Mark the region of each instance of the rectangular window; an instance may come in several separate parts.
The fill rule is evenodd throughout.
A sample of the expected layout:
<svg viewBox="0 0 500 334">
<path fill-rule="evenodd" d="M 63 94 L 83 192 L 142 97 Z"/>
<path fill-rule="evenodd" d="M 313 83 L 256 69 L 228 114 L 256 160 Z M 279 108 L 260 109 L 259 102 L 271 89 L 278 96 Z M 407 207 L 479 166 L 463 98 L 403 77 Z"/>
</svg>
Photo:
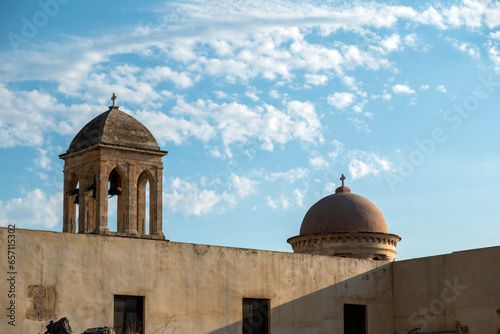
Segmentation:
<svg viewBox="0 0 500 334">
<path fill-rule="evenodd" d="M 269 334 L 269 306 L 270 302 L 269 299 L 259 299 L 243 298 L 243 317 L 242 334 Z"/>
<path fill-rule="evenodd" d="M 114 329 L 116 334 L 126 334 L 130 333 L 139 334 L 143 333 L 144 326 L 143 317 L 143 304 L 144 297 L 140 296 L 134 296 L 114 295 Z"/>
<path fill-rule="evenodd" d="M 366 305 L 344 304 L 344 334 L 366 334 Z"/>
</svg>

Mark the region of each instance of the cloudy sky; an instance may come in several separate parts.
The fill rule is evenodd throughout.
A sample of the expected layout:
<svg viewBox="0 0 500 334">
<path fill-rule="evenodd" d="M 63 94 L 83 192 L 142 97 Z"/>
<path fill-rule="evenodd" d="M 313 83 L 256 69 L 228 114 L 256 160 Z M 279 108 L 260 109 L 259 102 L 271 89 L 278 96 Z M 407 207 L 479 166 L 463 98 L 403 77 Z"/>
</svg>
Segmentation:
<svg viewBox="0 0 500 334">
<path fill-rule="evenodd" d="M 342 173 L 353 192 L 368 198 L 382 210 L 391 232 L 402 236 L 397 258 L 404 259 L 500 244 L 500 154 L 500 3 L 491 1 L 406 1 L 403 6 L 393 1 L 376 2 L 227 0 L 201 1 L 129 1 L 19 0 L 0 3 L 0 185 L 0 225 L 16 222 L 16 227 L 62 231 L 62 161 L 57 156 L 65 152 L 76 133 L 90 120 L 107 109 L 115 92 L 120 109 L 147 125 L 168 155 L 164 160 L 164 234 L 172 241 L 212 244 L 283 251 L 292 251 L 285 239 L 297 235 L 306 210 L 319 199 L 335 191 Z"/>
</svg>

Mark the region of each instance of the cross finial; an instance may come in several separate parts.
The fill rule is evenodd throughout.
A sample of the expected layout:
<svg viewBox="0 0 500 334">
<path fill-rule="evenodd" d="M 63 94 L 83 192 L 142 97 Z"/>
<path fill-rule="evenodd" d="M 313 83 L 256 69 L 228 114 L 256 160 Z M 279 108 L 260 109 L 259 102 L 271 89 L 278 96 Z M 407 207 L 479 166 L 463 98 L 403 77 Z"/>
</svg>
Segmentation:
<svg viewBox="0 0 500 334">
<path fill-rule="evenodd" d="M 113 105 L 112 105 L 114 108 L 115 104 L 116 96 L 114 92 L 111 98 L 111 99 L 113 103 Z"/>
<path fill-rule="evenodd" d="M 342 187 L 344 187 L 344 180 L 346 179 L 344 175 L 342 174 L 340 178 L 340 179 L 342 183 Z"/>
</svg>

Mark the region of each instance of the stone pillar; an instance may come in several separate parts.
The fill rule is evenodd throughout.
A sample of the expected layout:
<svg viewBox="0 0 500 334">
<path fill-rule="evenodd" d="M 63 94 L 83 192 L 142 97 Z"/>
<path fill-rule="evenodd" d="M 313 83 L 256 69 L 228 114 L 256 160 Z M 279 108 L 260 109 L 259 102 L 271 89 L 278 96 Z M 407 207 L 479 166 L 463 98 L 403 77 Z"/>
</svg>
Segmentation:
<svg viewBox="0 0 500 334">
<path fill-rule="evenodd" d="M 96 179 L 96 219 L 96 228 L 94 232 L 100 234 L 105 234 L 109 232 L 107 215 L 108 205 L 108 175 L 105 161 L 100 161 L 98 169 Z"/>
<path fill-rule="evenodd" d="M 141 176 L 140 176 L 137 183 L 136 194 L 136 201 L 137 199 L 136 210 L 137 230 L 139 234 L 146 234 L 145 223 L 145 208 L 146 204 L 145 197 L 146 199 L 145 188 L 145 184 L 147 181 Z"/>
<path fill-rule="evenodd" d="M 68 170 L 65 166 L 64 171 L 64 176 L 63 199 L 63 232 L 72 233 L 75 231 L 71 229 L 71 225 L 70 222 L 72 214 L 71 206 L 72 204 L 70 201 L 70 186 L 71 180 L 69 175 L 70 175 Z"/>
<path fill-rule="evenodd" d="M 163 176 L 163 167 L 161 166 L 155 168 L 155 175 L 154 196 L 152 196 L 154 199 L 154 204 L 150 204 L 153 211 L 154 209 L 154 214 L 152 214 L 150 218 L 151 222 L 150 235 L 156 235 L 163 236 L 162 227 L 162 192 L 163 188 L 162 184 Z M 149 200 L 152 201 L 152 199 Z"/>
<path fill-rule="evenodd" d="M 126 174 L 127 174 L 126 179 L 124 183 L 126 183 L 124 189 L 126 188 L 125 201 L 124 203 L 125 207 L 125 232 L 129 233 L 138 234 L 137 219 L 137 214 L 136 205 L 137 201 L 136 178 L 136 164 L 128 164 Z"/>
</svg>

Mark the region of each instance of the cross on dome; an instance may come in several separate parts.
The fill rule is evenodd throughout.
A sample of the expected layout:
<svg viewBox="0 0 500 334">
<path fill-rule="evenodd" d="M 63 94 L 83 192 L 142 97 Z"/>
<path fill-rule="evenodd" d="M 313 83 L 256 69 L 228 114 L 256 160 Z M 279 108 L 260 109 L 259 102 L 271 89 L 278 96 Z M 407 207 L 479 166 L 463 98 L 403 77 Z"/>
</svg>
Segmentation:
<svg viewBox="0 0 500 334">
<path fill-rule="evenodd" d="M 113 103 L 113 105 L 112 105 L 114 108 L 115 104 L 116 96 L 114 92 L 111 98 L 111 99 Z"/>
<path fill-rule="evenodd" d="M 342 187 L 344 187 L 344 180 L 346 179 L 343 173 L 340 178 L 340 179 L 342 183 Z"/>
</svg>

